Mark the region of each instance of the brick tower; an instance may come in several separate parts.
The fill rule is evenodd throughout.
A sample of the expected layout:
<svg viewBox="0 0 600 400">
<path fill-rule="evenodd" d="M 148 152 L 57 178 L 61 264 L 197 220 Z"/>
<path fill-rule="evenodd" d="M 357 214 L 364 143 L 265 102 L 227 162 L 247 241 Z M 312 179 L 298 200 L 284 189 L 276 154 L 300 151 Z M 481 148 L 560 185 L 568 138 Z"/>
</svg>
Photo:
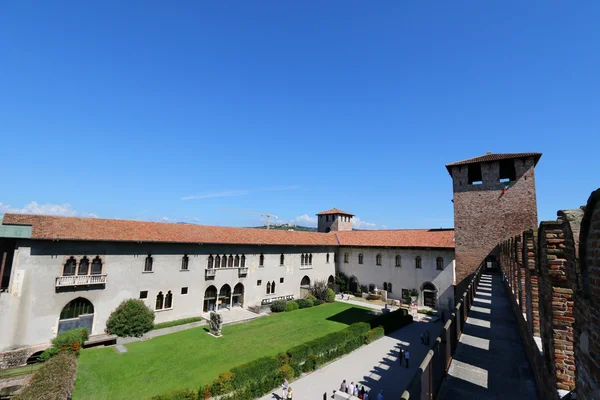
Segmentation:
<svg viewBox="0 0 600 400">
<path fill-rule="evenodd" d="M 335 208 L 316 214 L 318 218 L 318 232 L 326 233 L 332 231 L 352 231 L 352 220 L 353 214 Z"/>
<path fill-rule="evenodd" d="M 538 225 L 534 169 L 542 154 L 538 153 L 524 153 L 496 154 L 488 153 L 481 156 L 445 165 L 453 180 L 453 193 L 455 233 L 456 287 L 455 294 L 461 296 L 470 275 L 490 256 L 487 261 L 494 261 L 494 256 L 490 254 L 498 243 L 527 229 L 536 229 Z"/>
</svg>

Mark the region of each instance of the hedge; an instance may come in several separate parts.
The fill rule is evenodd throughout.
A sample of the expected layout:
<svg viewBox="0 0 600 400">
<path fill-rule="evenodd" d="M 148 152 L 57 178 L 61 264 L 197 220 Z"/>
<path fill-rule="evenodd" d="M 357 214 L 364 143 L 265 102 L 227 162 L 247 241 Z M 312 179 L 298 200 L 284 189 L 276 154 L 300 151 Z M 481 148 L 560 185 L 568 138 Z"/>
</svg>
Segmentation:
<svg viewBox="0 0 600 400">
<path fill-rule="evenodd" d="M 188 318 L 176 320 L 155 324 L 154 325 L 152 329 L 153 330 L 166 328 L 176 326 L 202 321 L 204 319 L 200 317 L 190 317 L 192 318 Z"/>
<path fill-rule="evenodd" d="M 370 330 L 363 334 L 364 342 L 365 344 L 369 344 L 382 337 L 386 334 L 383 327 L 379 326 Z"/>
<path fill-rule="evenodd" d="M 407 310 L 403 309 L 398 309 L 398 310 L 391 312 L 381 314 L 374 318 L 369 321 L 373 329 L 380 326 L 384 328 L 385 334 L 388 334 L 397 330 L 413 322 L 412 316 L 408 314 Z"/>
<path fill-rule="evenodd" d="M 127 299 L 122 302 L 110 315 L 106 323 L 106 329 L 108 333 L 122 337 L 140 337 L 153 328 L 155 315 L 153 311 L 149 309 L 142 300 L 136 299 Z"/>
<path fill-rule="evenodd" d="M 199 400 L 198 392 L 188 389 L 175 390 L 175 391 L 156 396 L 152 397 L 151 400 Z"/>
<path fill-rule="evenodd" d="M 286 301 L 284 300 L 277 300 L 273 302 L 270 307 L 272 312 L 281 312 L 285 311 L 286 303 Z"/>
<path fill-rule="evenodd" d="M 77 362 L 76 355 L 71 352 L 63 352 L 50 359 L 35 373 L 30 383 L 19 395 L 15 396 L 14 400 L 43 400 L 66 399 L 71 398 L 74 389 L 77 372 Z"/>
<path fill-rule="evenodd" d="M 300 299 L 296 301 L 298 304 L 300 309 L 313 307 L 314 305 L 313 301 L 308 299 Z"/>
<path fill-rule="evenodd" d="M 285 309 L 286 312 L 294 311 L 299 309 L 299 305 L 297 302 L 291 301 L 286 304 Z"/>
<path fill-rule="evenodd" d="M 88 330 L 85 328 L 74 329 L 68 330 L 57 335 L 57 337 L 52 340 L 52 346 L 44 351 L 39 357 L 41 361 L 46 361 L 62 352 L 67 352 L 72 353 L 76 356 L 78 356 L 83 344 L 88 338 Z"/>
</svg>

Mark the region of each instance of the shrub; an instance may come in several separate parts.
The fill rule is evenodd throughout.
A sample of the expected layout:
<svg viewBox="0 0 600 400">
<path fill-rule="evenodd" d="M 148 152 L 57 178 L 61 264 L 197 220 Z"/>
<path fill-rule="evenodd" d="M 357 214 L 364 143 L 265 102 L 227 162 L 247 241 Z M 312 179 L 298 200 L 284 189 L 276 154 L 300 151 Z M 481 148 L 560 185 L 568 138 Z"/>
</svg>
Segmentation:
<svg viewBox="0 0 600 400">
<path fill-rule="evenodd" d="M 152 330 L 161 329 L 169 327 L 177 326 L 190 323 L 202 321 L 202 317 L 192 317 L 190 318 L 180 319 L 162 323 L 154 324 Z"/>
<path fill-rule="evenodd" d="M 146 306 L 142 300 L 133 299 L 129 299 L 122 302 L 110 315 L 107 322 L 107 331 L 112 334 L 122 337 L 139 337 L 152 329 L 154 320 L 154 313 Z"/>
<path fill-rule="evenodd" d="M 362 297 L 362 292 L 358 291 L 359 292 L 355 292 L 352 294 L 356 297 L 360 297 L 358 298 Z"/>
<path fill-rule="evenodd" d="M 236 389 L 242 389 L 252 382 L 260 382 L 266 377 L 275 375 L 278 376 L 280 366 L 279 359 L 275 357 L 263 357 L 231 369 L 231 371 L 234 375 L 233 386 Z"/>
<path fill-rule="evenodd" d="M 270 307 L 272 312 L 284 312 L 286 307 L 286 301 L 284 300 L 277 300 L 273 302 Z"/>
<path fill-rule="evenodd" d="M 379 327 L 374 328 L 363 334 L 364 342 L 366 344 L 372 343 L 374 341 L 384 336 L 385 332 L 383 327 L 379 326 Z"/>
<path fill-rule="evenodd" d="M 285 378 L 289 380 L 295 377 L 295 372 L 293 368 L 289 365 L 287 364 L 280 367 L 280 373 L 283 379 L 284 378 Z"/>
<path fill-rule="evenodd" d="M 335 276 L 335 284 L 339 286 L 339 288 L 340 292 L 344 292 L 348 290 L 348 280 L 349 282 L 347 275 L 341 272 L 337 272 Z"/>
<path fill-rule="evenodd" d="M 198 398 L 201 399 L 208 399 L 212 397 L 211 386 L 210 384 L 206 384 L 206 385 L 200 387 L 198 393 Z"/>
<path fill-rule="evenodd" d="M 360 290 L 361 292 L 365 292 L 368 293 L 368 287 L 365 285 L 360 285 Z"/>
<path fill-rule="evenodd" d="M 285 310 L 286 312 L 298 310 L 300 308 L 298 303 L 293 301 L 289 302 L 285 305 Z"/>
<path fill-rule="evenodd" d="M 326 281 L 324 280 L 316 280 L 311 286 L 309 290 L 311 295 L 312 295 L 312 300 L 318 299 L 323 301 L 327 301 L 329 288 Z M 308 298 L 311 296 L 307 297 Z"/>
<path fill-rule="evenodd" d="M 195 391 L 188 389 L 180 389 L 171 392 L 156 396 L 152 397 L 151 400 L 199 400 L 199 393 Z"/>
<path fill-rule="evenodd" d="M 318 299 L 317 299 L 313 301 L 314 306 L 316 306 L 321 305 L 326 303 L 325 301 Z"/>
<path fill-rule="evenodd" d="M 313 304 L 317 299 L 317 297 L 313 296 L 315 295 L 309 294 L 305 299 L 313 301 Z"/>
<path fill-rule="evenodd" d="M 325 301 L 329 303 L 331 303 L 335 301 L 335 292 L 330 288 L 328 288 L 327 293 L 327 295 Z"/>
<path fill-rule="evenodd" d="M 401 328 L 413 322 L 412 315 L 408 315 L 407 309 L 399 309 L 392 312 L 381 314 L 374 318 L 369 321 L 373 329 L 380 326 L 384 328 L 385 333 L 388 334 Z"/>
<path fill-rule="evenodd" d="M 67 352 L 63 352 L 48 360 L 33 376 L 29 385 L 18 395 L 13 400 L 63 399 L 71 398 L 72 393 L 74 388 L 77 371 L 77 360 L 75 354 Z"/>
<path fill-rule="evenodd" d="M 316 368 L 317 362 L 316 364 L 317 356 L 313 354 L 309 354 L 303 366 L 303 371 L 306 372 L 314 371 Z"/>
<path fill-rule="evenodd" d="M 280 352 L 276 356 L 279 362 L 280 367 L 289 363 L 289 355 L 285 352 Z"/>
<path fill-rule="evenodd" d="M 306 299 L 298 299 L 297 302 L 299 306 L 300 309 L 313 307 L 312 306 L 315 304 L 310 300 Z"/>
<path fill-rule="evenodd" d="M 88 330 L 85 328 L 79 328 L 70 330 L 60 333 L 57 337 L 52 340 L 52 346 L 44 351 L 39 357 L 43 362 L 53 357 L 62 352 L 69 352 L 77 356 L 83 344 L 88 338 Z"/>
<path fill-rule="evenodd" d="M 211 385 L 211 392 L 213 396 L 226 394 L 234 390 L 233 384 L 234 376 L 232 372 L 228 371 L 222 373 L 215 379 Z"/>
</svg>

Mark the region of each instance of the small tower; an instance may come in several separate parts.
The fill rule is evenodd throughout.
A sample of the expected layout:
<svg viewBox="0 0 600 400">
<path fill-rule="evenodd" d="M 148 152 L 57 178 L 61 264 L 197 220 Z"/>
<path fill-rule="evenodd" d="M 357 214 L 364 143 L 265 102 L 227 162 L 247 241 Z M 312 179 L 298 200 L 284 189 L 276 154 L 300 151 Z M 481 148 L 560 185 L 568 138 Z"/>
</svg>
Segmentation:
<svg viewBox="0 0 600 400">
<path fill-rule="evenodd" d="M 318 232 L 327 233 L 331 231 L 352 231 L 352 217 L 355 215 L 338 209 L 334 207 L 335 208 L 316 214 L 318 218 Z"/>
<path fill-rule="evenodd" d="M 464 282 L 485 261 L 494 262 L 494 257 L 490 254 L 501 241 L 521 233 L 525 230 L 534 229 L 538 226 L 534 169 L 542 154 L 538 153 L 521 153 L 499 154 L 488 153 L 481 156 L 445 165 L 453 180 L 454 223 L 455 227 L 456 294 L 461 296 Z"/>
</svg>

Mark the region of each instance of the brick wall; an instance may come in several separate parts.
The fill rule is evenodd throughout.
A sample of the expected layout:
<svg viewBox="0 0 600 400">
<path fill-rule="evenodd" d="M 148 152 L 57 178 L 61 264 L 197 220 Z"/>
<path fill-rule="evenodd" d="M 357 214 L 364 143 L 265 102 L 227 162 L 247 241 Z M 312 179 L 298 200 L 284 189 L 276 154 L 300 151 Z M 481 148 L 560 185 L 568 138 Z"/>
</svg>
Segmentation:
<svg viewBox="0 0 600 400">
<path fill-rule="evenodd" d="M 528 329 L 529 333 L 534 336 L 540 337 L 540 324 L 539 297 L 538 284 L 539 286 L 537 260 L 537 230 L 528 230 L 523 233 L 523 246 L 522 251 L 523 263 L 525 267 L 525 280 L 526 304 L 526 310 Z"/>
<path fill-rule="evenodd" d="M 575 329 L 575 350 L 576 372 L 577 398 L 585 400 L 598 399 L 600 391 L 600 189 L 597 189 L 588 199 L 581 225 L 579 245 L 580 277 L 579 283 L 580 291 L 575 298 L 574 311 L 576 320 Z"/>
</svg>

